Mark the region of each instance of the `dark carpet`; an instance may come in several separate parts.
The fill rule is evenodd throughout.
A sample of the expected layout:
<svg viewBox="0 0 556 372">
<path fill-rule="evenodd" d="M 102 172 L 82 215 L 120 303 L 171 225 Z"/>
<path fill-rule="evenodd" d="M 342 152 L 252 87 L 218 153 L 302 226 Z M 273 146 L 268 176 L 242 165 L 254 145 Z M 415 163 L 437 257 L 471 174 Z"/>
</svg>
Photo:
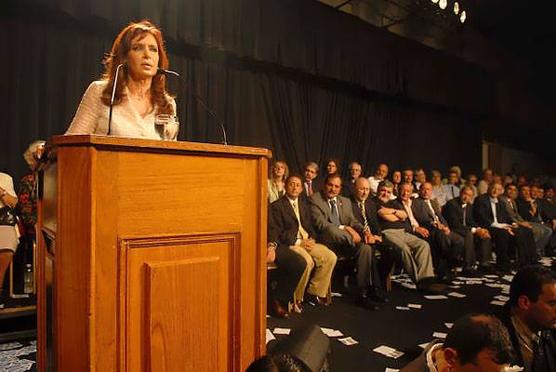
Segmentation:
<svg viewBox="0 0 556 372">
<path fill-rule="evenodd" d="M 390 302 L 381 306 L 379 311 L 369 311 L 355 305 L 353 294 L 343 288 L 342 283 L 334 283 L 332 290 L 341 292 L 341 297 L 333 297 L 333 305 L 326 307 L 316 307 L 306 304 L 303 314 L 293 314 L 287 319 L 267 318 L 267 326 L 272 332 L 276 327 L 293 329 L 307 324 L 312 324 L 340 331 L 344 336 L 330 337 L 331 344 L 330 365 L 332 371 L 346 372 L 353 371 L 384 372 L 386 368 L 399 369 L 418 355 L 422 350 L 418 345 L 431 341 L 435 332 L 446 333 L 450 330 L 445 323 L 453 323 L 455 319 L 467 313 L 476 312 L 494 313 L 500 309 L 500 305 L 492 305 L 491 300 L 505 302 L 511 276 L 506 277 L 455 279 L 461 288 L 449 288 L 453 292 L 464 294 L 464 299 L 451 296 L 443 300 L 426 299 L 424 295 L 403 286 L 404 276 L 397 278 L 390 293 Z M 35 371 L 36 345 L 35 341 L 18 341 L 0 345 L 0 371 L 20 372 Z M 387 346 L 405 353 L 397 359 L 390 358 L 374 352 L 373 349 L 381 345 Z M 348 347 L 337 340 L 344 337 L 351 337 L 359 343 Z M 408 304 L 422 305 L 420 309 L 399 310 L 395 307 L 407 307 Z M 542 263 L 550 267 L 556 261 L 556 257 L 543 259 Z M 278 341 L 289 336 L 283 335 L 274 335 Z M 269 351 L 277 341 L 272 341 L 268 345 Z"/>
<path fill-rule="evenodd" d="M 273 332 L 276 327 L 293 329 L 297 327 L 312 323 L 322 327 L 338 330 L 345 336 L 331 337 L 331 353 L 329 357 L 331 371 L 347 372 L 352 371 L 384 371 L 388 368 L 399 369 L 418 356 L 422 349 L 418 346 L 433 340 L 435 332 L 446 333 L 450 330 L 444 323 L 452 323 L 462 315 L 475 312 L 494 313 L 500 310 L 508 295 L 509 283 L 513 276 L 491 278 L 483 277 L 466 280 L 454 279 L 461 288 L 448 288 L 452 291 L 467 296 L 463 298 L 449 296 L 443 300 L 434 300 L 426 299 L 423 294 L 401 286 L 399 282 L 393 284 L 389 303 L 382 305 L 379 311 L 369 311 L 355 305 L 353 294 L 342 293 L 342 297 L 334 297 L 332 306 L 325 307 L 305 306 L 303 314 L 293 314 L 287 319 L 267 318 L 267 328 Z M 382 345 L 390 347 L 405 353 L 400 357 L 393 359 L 374 352 L 373 349 Z M 359 343 L 348 347 L 337 340 L 345 337 L 351 337 Z M 422 304 L 422 309 L 398 310 L 397 306 L 407 307 L 408 304 Z M 543 265 L 551 266 L 554 258 L 543 259 Z M 333 290 L 343 289 L 340 283 L 334 283 Z M 289 336 L 281 335 L 274 335 L 278 341 Z M 267 344 L 269 352 L 276 341 L 271 341 Z M 491 304 L 492 300 L 501 302 L 497 305 Z"/>
</svg>

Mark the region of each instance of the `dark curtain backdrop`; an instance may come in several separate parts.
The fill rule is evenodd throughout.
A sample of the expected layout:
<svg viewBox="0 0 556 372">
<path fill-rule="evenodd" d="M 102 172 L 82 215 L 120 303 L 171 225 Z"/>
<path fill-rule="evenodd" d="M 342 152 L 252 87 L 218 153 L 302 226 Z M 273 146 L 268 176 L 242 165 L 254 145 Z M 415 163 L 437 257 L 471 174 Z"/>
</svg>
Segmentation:
<svg viewBox="0 0 556 372">
<path fill-rule="evenodd" d="M 150 18 L 165 31 L 172 68 L 184 74 L 189 88 L 199 94 L 225 122 L 230 144 L 271 148 L 276 159 L 285 159 L 296 173 L 308 159 L 322 163 L 329 157 L 341 158 L 344 169 L 350 160 L 359 160 L 368 173 L 380 162 L 387 162 L 394 168 L 405 166 L 445 169 L 454 164 L 461 164 L 465 171 L 477 171 L 480 164 L 481 120 L 490 115 L 494 100 L 492 78 L 476 67 L 410 41 L 392 35 L 314 1 L 301 0 L 112 0 L 13 0 L 1 4 L 0 37 L 6 52 L 0 60 L 6 75 L 0 89 L 5 104 L 0 135 L 0 168 L 18 179 L 26 169 L 21 155 L 30 141 L 63 133 L 71 119 L 87 85 L 102 74 L 101 60 L 119 29 L 133 19 Z M 191 141 L 221 142 L 218 124 L 195 102 L 178 81 L 169 81 L 170 88 L 177 96 L 181 125 L 180 138 Z"/>
</svg>

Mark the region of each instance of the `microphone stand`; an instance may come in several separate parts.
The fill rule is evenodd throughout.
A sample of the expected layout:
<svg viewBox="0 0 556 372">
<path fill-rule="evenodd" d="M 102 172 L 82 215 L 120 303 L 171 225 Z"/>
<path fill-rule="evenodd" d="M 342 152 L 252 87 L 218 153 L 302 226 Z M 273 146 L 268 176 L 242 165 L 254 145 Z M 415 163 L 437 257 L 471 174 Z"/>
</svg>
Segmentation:
<svg viewBox="0 0 556 372">
<path fill-rule="evenodd" d="M 189 86 L 181 76 L 180 74 L 174 71 L 158 68 L 158 72 L 168 75 L 176 76 L 185 87 L 188 92 L 192 95 L 208 114 L 216 121 L 219 126 L 222 133 L 222 142 L 224 145 L 228 145 L 227 138 L 226 129 L 225 131 L 224 121 L 219 119 L 217 115 L 209 108 L 201 97 L 191 89 L 189 89 Z"/>
<path fill-rule="evenodd" d="M 123 63 L 117 66 L 115 74 L 110 103 L 109 112 L 109 117 L 108 124 L 107 135 L 111 135 L 111 125 L 113 106 L 115 98 L 115 93 L 119 75 L 119 71 L 122 66 L 123 68 Z"/>
</svg>

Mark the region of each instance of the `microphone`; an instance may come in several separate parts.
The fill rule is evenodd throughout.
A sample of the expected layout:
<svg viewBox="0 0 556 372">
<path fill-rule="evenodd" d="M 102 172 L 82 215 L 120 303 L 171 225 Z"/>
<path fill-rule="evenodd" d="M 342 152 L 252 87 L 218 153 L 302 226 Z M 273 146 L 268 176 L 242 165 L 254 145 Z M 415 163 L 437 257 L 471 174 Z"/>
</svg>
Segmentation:
<svg viewBox="0 0 556 372">
<path fill-rule="evenodd" d="M 114 102 L 117 83 L 118 81 L 119 71 L 124 65 L 124 63 L 122 63 L 117 66 L 115 73 L 114 82 L 111 97 L 109 111 L 109 115 L 108 126 L 107 135 L 111 135 L 111 125 L 113 106 Z"/>
<path fill-rule="evenodd" d="M 180 74 L 174 71 L 160 68 L 159 67 L 157 72 L 163 74 L 168 75 L 172 75 L 178 78 L 186 88 L 186 89 L 197 101 L 210 116 L 216 121 L 220 128 L 222 133 L 222 141 L 224 145 L 228 145 L 226 132 L 223 120 L 220 120 L 218 116 L 208 106 L 204 101 L 199 95 L 189 88 L 189 86 L 181 76 Z"/>
</svg>

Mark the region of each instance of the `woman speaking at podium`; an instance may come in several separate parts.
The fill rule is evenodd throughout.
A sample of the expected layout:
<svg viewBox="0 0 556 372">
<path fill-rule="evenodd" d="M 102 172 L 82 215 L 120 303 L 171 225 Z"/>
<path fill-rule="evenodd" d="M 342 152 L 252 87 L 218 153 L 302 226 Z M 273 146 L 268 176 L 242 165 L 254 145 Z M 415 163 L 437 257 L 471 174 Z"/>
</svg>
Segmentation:
<svg viewBox="0 0 556 372">
<path fill-rule="evenodd" d="M 113 43 L 110 56 L 105 60 L 105 71 L 101 80 L 92 82 L 87 89 L 66 134 L 107 134 L 124 137 L 159 139 L 172 139 L 174 138 L 163 138 L 162 132 L 155 131 L 155 122 L 167 122 L 176 116 L 176 102 L 166 91 L 166 75 L 159 73 L 159 69 L 168 69 L 169 63 L 165 49 L 162 33 L 151 21 L 144 20 L 137 23 L 131 23 L 120 32 Z M 174 119 L 176 126 L 172 137 L 177 136 L 177 123 Z M 114 89 L 114 81 L 118 81 Z"/>
</svg>

